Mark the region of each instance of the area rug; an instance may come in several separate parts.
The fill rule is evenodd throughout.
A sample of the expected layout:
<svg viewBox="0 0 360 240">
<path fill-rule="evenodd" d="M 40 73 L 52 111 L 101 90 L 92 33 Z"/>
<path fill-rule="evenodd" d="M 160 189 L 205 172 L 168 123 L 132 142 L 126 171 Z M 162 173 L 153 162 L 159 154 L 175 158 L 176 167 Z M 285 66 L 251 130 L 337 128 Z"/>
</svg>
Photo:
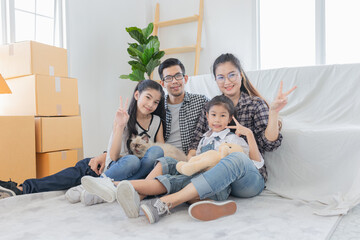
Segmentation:
<svg viewBox="0 0 360 240">
<path fill-rule="evenodd" d="M 277 239 L 327 239 L 336 226 L 339 216 L 324 217 L 313 214 L 313 209 L 302 202 L 282 198 L 265 190 L 261 195 L 250 199 L 243 199 L 231 198 L 237 202 L 237 210 L 236 214 L 213 221 L 201 222 L 193 219 L 187 214 L 188 205 L 184 204 L 172 210 L 172 213 L 161 218 L 157 224 L 149 224 L 143 214 L 138 218 L 129 220 L 116 202 L 95 205 L 86 207 L 80 203 L 71 204 L 65 199 L 63 191 L 25 195 L 0 200 L 1 231 L 0 238 L 9 240 L 16 239 L 87 239 L 158 239 L 174 240 L 179 239 Z"/>
</svg>

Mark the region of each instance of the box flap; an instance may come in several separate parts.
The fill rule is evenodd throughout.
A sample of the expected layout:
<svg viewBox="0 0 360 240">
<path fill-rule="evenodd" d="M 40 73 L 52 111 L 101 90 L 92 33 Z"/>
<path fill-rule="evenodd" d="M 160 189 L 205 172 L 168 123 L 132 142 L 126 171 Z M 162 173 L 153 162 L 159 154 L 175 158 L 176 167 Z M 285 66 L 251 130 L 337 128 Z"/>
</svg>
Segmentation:
<svg viewBox="0 0 360 240">
<path fill-rule="evenodd" d="M 0 94 L 10 94 L 12 93 L 6 82 L 0 73 Z"/>
</svg>

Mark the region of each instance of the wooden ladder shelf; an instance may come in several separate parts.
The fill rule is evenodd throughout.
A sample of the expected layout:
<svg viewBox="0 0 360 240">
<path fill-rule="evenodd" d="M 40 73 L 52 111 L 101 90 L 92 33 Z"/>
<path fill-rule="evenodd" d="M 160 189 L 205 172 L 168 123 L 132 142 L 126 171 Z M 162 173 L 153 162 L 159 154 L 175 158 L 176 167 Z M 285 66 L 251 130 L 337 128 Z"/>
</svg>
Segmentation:
<svg viewBox="0 0 360 240">
<path fill-rule="evenodd" d="M 195 45 L 176 47 L 175 48 L 161 49 L 161 50 L 165 51 L 165 54 L 173 54 L 180 53 L 195 52 L 195 58 L 194 75 L 197 75 L 199 70 L 199 65 L 201 46 L 201 38 L 202 30 L 203 14 L 204 0 L 200 0 L 199 13 L 198 15 L 171 20 L 159 22 L 159 3 L 156 4 L 154 24 L 154 28 L 153 35 L 158 35 L 158 31 L 160 27 L 165 27 L 177 25 L 192 22 L 198 22 L 197 27 L 197 37 Z"/>
</svg>

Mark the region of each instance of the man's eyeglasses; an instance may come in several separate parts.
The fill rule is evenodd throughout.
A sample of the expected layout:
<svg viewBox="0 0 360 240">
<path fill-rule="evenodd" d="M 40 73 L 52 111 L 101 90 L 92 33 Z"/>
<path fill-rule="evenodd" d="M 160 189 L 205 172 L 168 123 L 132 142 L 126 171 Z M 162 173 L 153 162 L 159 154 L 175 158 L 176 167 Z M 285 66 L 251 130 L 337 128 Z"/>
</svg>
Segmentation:
<svg viewBox="0 0 360 240">
<path fill-rule="evenodd" d="M 168 83 L 172 82 L 174 77 L 175 79 L 175 80 L 179 81 L 183 79 L 184 77 L 185 76 L 181 73 L 178 73 L 174 75 L 169 75 L 165 76 L 162 80 Z"/>
<path fill-rule="evenodd" d="M 238 73 L 233 72 L 231 73 L 230 73 L 226 76 L 228 77 L 221 75 L 216 76 L 215 80 L 219 83 L 224 83 L 226 78 L 227 78 L 229 81 L 234 82 L 238 79 L 239 75 Z"/>
</svg>

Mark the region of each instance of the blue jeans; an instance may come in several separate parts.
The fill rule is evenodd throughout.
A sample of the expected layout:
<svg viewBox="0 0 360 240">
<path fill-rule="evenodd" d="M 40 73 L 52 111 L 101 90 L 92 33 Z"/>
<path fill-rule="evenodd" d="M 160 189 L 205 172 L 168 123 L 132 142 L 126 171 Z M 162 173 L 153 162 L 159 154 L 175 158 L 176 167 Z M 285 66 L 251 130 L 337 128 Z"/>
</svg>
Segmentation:
<svg viewBox="0 0 360 240">
<path fill-rule="evenodd" d="M 179 191 L 192 181 L 201 199 L 208 198 L 219 201 L 226 200 L 230 194 L 236 197 L 243 198 L 247 198 L 255 196 L 261 193 L 264 188 L 265 184 L 263 177 L 250 159 L 244 153 L 232 153 L 224 158 L 213 168 L 203 173 L 198 174 L 194 176 L 187 176 L 179 174 L 175 168 L 177 161 L 171 158 L 162 158 L 157 160 L 162 164 L 163 175 L 156 177 L 164 186 L 169 194 Z"/>
<path fill-rule="evenodd" d="M 24 194 L 51 191 L 64 190 L 81 184 L 81 178 L 86 175 L 94 176 L 95 177 L 99 177 L 88 165 L 91 159 L 92 158 L 87 158 L 77 162 L 75 166 L 67 168 L 57 173 L 43 178 L 37 179 L 26 179 L 22 185 Z"/>
<path fill-rule="evenodd" d="M 216 194 L 220 195 L 218 200 L 224 200 L 228 198 L 228 192 L 233 196 L 240 198 L 248 198 L 256 196 L 262 192 L 265 186 L 265 182 L 263 177 L 248 156 L 243 153 L 238 152 L 234 152 L 223 158 L 220 161 L 217 165 L 208 171 L 204 172 L 193 178 L 191 181 L 194 185 L 201 199 L 208 198 Z"/>
<path fill-rule="evenodd" d="M 108 177 L 117 181 L 125 180 L 142 179 L 144 178 L 151 172 L 155 165 L 156 159 L 163 157 L 164 153 L 162 148 L 158 146 L 151 146 L 147 151 L 142 159 L 140 159 L 134 155 L 127 155 L 115 162 L 111 162 L 110 167 L 104 174 Z"/>
<path fill-rule="evenodd" d="M 162 167 L 162 175 L 160 175 L 154 178 L 156 179 L 162 183 L 166 189 L 168 194 L 174 193 L 179 191 L 191 182 L 191 180 L 192 176 L 188 176 L 180 174 L 176 169 L 176 165 L 178 161 L 170 157 L 162 157 L 164 158 L 159 158 L 157 161 L 161 163 Z"/>
<path fill-rule="evenodd" d="M 88 165 L 91 159 L 92 158 L 87 158 L 80 161 L 73 167 L 67 168 L 55 174 L 39 179 L 27 179 L 22 185 L 24 194 L 50 191 L 65 190 L 81 184 L 81 177 L 88 175 L 95 177 L 100 177 Z M 134 156 L 130 155 L 126 158 L 124 156 L 121 161 L 113 162 L 111 167 L 106 172 L 107 175 L 109 171 L 110 178 L 117 180 L 130 179 L 136 179 L 143 178 L 153 169 L 156 159 L 163 156 L 163 151 L 159 146 L 154 146 L 149 148 L 144 157 L 140 160 L 136 157 L 135 163 L 130 161 Z M 133 166 L 141 166 L 135 172 Z M 125 158 L 125 159 L 124 163 L 119 164 Z M 116 173 L 122 174 L 124 175 L 115 175 Z M 130 172 L 129 174 L 126 170 Z"/>
</svg>

